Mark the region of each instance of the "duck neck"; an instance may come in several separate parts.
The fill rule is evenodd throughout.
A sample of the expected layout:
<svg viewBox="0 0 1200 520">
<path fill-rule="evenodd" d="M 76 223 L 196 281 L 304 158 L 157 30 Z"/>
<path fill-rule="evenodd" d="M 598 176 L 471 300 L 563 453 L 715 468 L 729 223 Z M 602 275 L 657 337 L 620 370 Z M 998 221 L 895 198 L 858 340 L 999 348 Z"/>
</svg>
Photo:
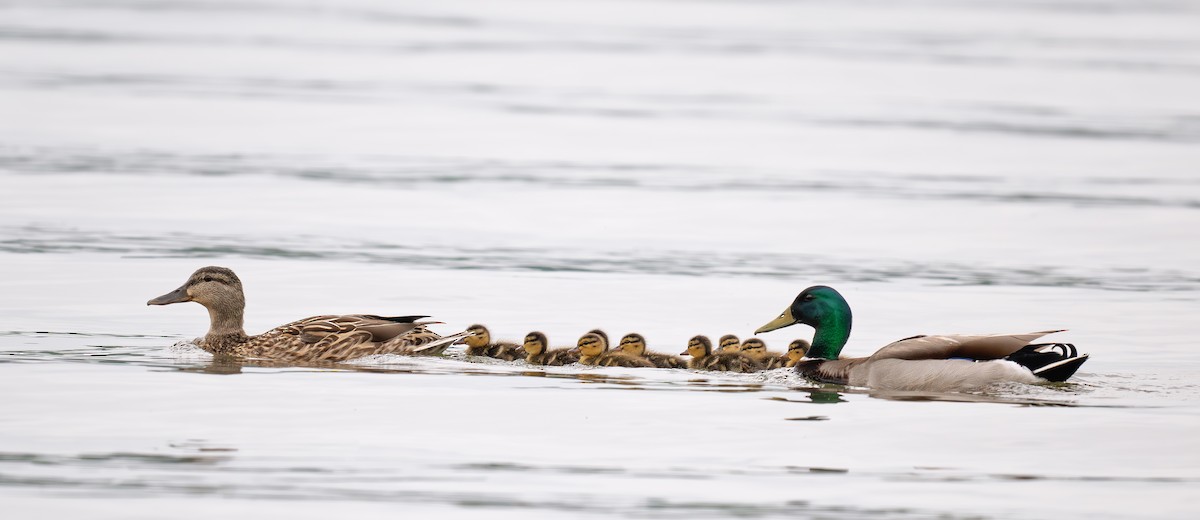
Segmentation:
<svg viewBox="0 0 1200 520">
<path fill-rule="evenodd" d="M 210 328 L 206 336 L 206 340 L 211 343 L 221 343 L 228 338 L 235 338 L 244 340 L 247 336 L 243 328 L 244 300 L 240 299 L 218 302 L 206 307 L 210 315 Z"/>
<path fill-rule="evenodd" d="M 811 346 L 804 357 L 834 360 L 838 358 L 849 338 L 852 322 L 852 316 L 848 306 L 843 306 L 827 314 L 819 325 L 815 327 L 814 338 Z"/>
</svg>

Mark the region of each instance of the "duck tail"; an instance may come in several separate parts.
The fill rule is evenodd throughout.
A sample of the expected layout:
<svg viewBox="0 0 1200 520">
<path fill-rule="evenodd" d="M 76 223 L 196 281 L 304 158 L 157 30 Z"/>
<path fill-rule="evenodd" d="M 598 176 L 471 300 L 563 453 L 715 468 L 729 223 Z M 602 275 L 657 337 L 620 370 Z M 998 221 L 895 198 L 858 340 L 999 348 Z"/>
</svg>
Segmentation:
<svg viewBox="0 0 1200 520">
<path fill-rule="evenodd" d="M 1089 358 L 1088 354 L 1079 355 L 1074 345 L 1066 343 L 1045 343 L 1028 345 L 1004 358 L 1028 369 L 1036 376 L 1049 381 L 1058 382 L 1067 381 Z"/>
<path fill-rule="evenodd" d="M 414 354 L 425 355 L 440 355 L 450 346 L 460 340 L 473 334 L 468 331 L 465 331 L 449 335 L 411 349 Z"/>
</svg>

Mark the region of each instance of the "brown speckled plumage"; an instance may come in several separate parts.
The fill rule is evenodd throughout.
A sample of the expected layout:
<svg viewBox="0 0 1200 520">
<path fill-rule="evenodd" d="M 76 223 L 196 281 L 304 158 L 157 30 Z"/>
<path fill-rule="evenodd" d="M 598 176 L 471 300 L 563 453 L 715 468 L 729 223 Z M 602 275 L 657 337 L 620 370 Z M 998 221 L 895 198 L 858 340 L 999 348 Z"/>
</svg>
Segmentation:
<svg viewBox="0 0 1200 520">
<path fill-rule="evenodd" d="M 241 282 L 231 269 L 210 266 L 196 270 L 184 285 L 172 292 L 149 301 L 150 306 L 193 301 L 204 305 L 210 313 L 210 329 L 205 336 L 196 340 L 197 346 L 215 355 L 271 359 L 292 362 L 338 362 L 374 354 L 438 354 L 456 339 L 464 337 L 466 332 L 443 338 L 415 321 L 426 316 L 385 317 L 373 315 L 326 315 L 309 317 L 280 326 L 255 336 L 247 335 L 243 329 L 244 297 Z"/>
</svg>

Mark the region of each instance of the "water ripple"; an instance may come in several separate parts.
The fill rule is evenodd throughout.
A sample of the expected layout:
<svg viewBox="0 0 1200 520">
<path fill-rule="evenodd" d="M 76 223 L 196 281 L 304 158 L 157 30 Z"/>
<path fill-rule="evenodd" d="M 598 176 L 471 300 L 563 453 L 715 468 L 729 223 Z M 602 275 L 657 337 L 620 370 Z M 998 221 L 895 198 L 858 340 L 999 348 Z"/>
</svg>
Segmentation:
<svg viewBox="0 0 1200 520">
<path fill-rule="evenodd" d="M 1146 268 L 1128 269 L 1090 269 L 1073 266 L 1029 266 L 1013 267 L 944 261 L 916 261 L 869 259 L 835 259 L 814 254 L 746 253 L 644 249 L 588 251 L 539 248 L 508 248 L 421 244 L 420 248 L 402 242 L 354 241 L 341 237 L 301 236 L 226 236 L 183 233 L 160 235 L 125 234 L 93 230 L 25 226 L 21 227 L 0 227 L 0 252 L 18 254 L 76 253 L 98 253 L 147 258 L 206 258 L 235 257 L 271 259 L 343 261 L 373 263 L 437 269 L 591 273 L 623 273 L 697 277 L 712 276 L 740 276 L 785 279 L 839 279 L 858 282 L 878 282 L 912 279 L 948 285 L 981 286 L 1033 286 L 1083 288 L 1116 291 L 1153 291 L 1194 292 L 1200 289 L 1200 276 L 1177 271 Z"/>
</svg>

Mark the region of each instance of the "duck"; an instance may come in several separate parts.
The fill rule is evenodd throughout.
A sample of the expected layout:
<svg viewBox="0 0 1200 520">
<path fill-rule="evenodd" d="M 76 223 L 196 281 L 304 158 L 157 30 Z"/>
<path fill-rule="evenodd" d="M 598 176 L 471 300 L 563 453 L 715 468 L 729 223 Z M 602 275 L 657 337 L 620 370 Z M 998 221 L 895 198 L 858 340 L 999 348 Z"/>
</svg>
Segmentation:
<svg viewBox="0 0 1200 520">
<path fill-rule="evenodd" d="M 526 354 L 525 361 L 530 364 L 539 365 L 560 366 L 579 362 L 579 355 L 571 349 L 562 348 L 558 349 L 548 349 L 549 342 L 545 334 L 535 330 L 524 337 L 523 349 Z"/>
<path fill-rule="evenodd" d="M 778 317 L 756 330 L 756 335 L 800 323 L 814 327 L 813 343 L 802 360 L 794 365 L 798 373 L 813 381 L 878 389 L 944 392 L 968 391 L 1003 382 L 1033 383 L 1050 381 L 1060 382 L 1069 379 L 1090 356 L 1079 353 L 1073 345 L 1064 343 L 1032 344 L 1040 338 L 1063 330 L 1052 330 L 1012 334 L 964 335 L 920 335 L 902 339 L 886 345 L 868 357 L 838 358 L 850 336 L 852 320 L 851 308 L 845 298 L 832 287 L 820 285 L 805 288 Z"/>
<path fill-rule="evenodd" d="M 765 365 L 768 359 L 783 355 L 775 352 L 769 352 L 764 341 L 756 337 L 751 337 L 743 341 L 740 346 L 738 351 Z"/>
<path fill-rule="evenodd" d="M 608 344 L 601 335 L 593 333 L 587 333 L 578 340 L 576 349 L 580 355 L 579 362 L 586 365 L 599 366 L 632 367 L 654 367 L 655 365 L 648 360 L 608 351 Z"/>
<path fill-rule="evenodd" d="M 648 352 L 646 349 L 646 340 L 641 334 L 635 333 L 631 333 L 623 336 L 615 352 L 637 358 L 643 358 L 649 361 L 655 366 L 659 368 L 687 368 L 687 362 L 680 357 L 654 352 Z"/>
<path fill-rule="evenodd" d="M 790 343 L 787 351 L 784 355 L 786 360 L 783 363 L 783 367 L 792 368 L 804 357 L 811 346 L 810 342 L 804 339 L 795 339 Z"/>
<path fill-rule="evenodd" d="M 736 352 L 740 350 L 741 343 L 738 336 L 731 334 L 727 334 L 720 337 L 717 344 L 718 345 L 717 352 Z"/>
<path fill-rule="evenodd" d="M 453 343 L 470 335 L 466 331 L 443 337 L 429 330 L 426 325 L 442 322 L 419 321 L 430 316 L 325 315 L 313 316 L 282 325 L 257 335 L 248 335 L 243 328 L 245 300 L 242 282 L 230 268 L 208 265 L 197 270 L 177 289 L 148 301 L 146 305 L 167 305 L 193 301 L 204 306 L 210 314 L 210 328 L 204 336 L 193 341 L 198 347 L 217 356 L 270 359 L 291 362 L 339 362 L 374 354 L 439 355 Z"/>
<path fill-rule="evenodd" d="M 725 371 L 743 373 L 755 372 L 763 370 L 763 365 L 748 356 L 736 351 L 713 352 L 711 340 L 707 337 L 700 334 L 690 339 L 686 350 L 681 352 L 680 356 L 688 355 L 692 357 L 688 362 L 688 368 L 698 370 Z"/>
<path fill-rule="evenodd" d="M 796 339 L 790 343 L 787 352 L 780 354 L 770 353 L 759 360 L 764 364 L 766 369 L 771 370 L 779 368 L 791 368 L 802 359 L 810 346 L 809 342 L 803 339 Z"/>
<path fill-rule="evenodd" d="M 508 342 L 492 342 L 489 329 L 481 324 L 473 324 L 465 330 L 473 334 L 460 341 L 467 345 L 465 353 L 471 356 L 481 356 L 508 361 L 512 361 L 526 357 L 520 345 Z"/>
</svg>

